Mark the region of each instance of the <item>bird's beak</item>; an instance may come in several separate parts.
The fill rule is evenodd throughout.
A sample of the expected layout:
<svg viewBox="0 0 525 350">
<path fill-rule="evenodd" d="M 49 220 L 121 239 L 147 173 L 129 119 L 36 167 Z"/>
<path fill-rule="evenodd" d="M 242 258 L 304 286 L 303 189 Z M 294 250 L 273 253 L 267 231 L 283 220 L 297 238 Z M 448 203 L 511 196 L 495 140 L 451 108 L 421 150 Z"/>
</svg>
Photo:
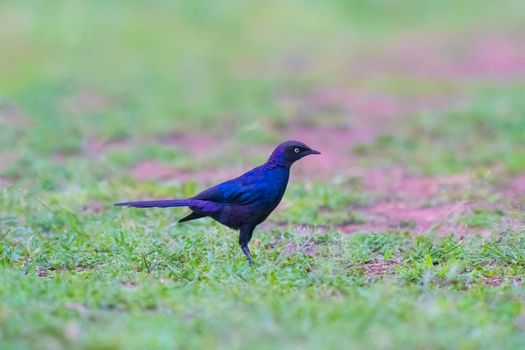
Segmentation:
<svg viewBox="0 0 525 350">
<path fill-rule="evenodd" d="M 308 154 L 313 155 L 311 154 L 319 155 L 322 153 L 316 150 L 311 149 L 311 150 L 308 151 Z"/>
</svg>

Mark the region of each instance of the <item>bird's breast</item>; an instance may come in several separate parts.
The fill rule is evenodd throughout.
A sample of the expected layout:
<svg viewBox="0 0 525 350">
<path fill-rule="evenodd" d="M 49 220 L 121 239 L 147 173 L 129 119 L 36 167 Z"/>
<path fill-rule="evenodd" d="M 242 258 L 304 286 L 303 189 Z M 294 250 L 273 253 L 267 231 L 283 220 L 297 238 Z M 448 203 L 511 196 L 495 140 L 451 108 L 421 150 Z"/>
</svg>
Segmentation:
<svg viewBox="0 0 525 350">
<path fill-rule="evenodd" d="M 288 171 L 280 170 L 282 171 L 273 171 L 267 178 L 265 182 L 265 193 L 263 197 L 270 207 L 275 207 L 279 203 L 283 196 L 287 186 L 289 174 Z"/>
</svg>

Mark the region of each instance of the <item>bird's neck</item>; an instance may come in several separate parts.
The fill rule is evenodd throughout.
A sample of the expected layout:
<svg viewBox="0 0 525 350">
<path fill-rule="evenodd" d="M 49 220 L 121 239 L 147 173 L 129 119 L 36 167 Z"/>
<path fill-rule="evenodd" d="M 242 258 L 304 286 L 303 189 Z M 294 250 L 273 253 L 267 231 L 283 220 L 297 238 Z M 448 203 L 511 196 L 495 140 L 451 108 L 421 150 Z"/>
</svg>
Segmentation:
<svg viewBox="0 0 525 350">
<path fill-rule="evenodd" d="M 268 159 L 266 164 L 270 167 L 284 167 L 282 168 L 290 169 L 290 168 L 292 164 L 290 161 L 286 160 L 284 154 L 275 152 L 271 154 L 271 155 Z"/>
</svg>

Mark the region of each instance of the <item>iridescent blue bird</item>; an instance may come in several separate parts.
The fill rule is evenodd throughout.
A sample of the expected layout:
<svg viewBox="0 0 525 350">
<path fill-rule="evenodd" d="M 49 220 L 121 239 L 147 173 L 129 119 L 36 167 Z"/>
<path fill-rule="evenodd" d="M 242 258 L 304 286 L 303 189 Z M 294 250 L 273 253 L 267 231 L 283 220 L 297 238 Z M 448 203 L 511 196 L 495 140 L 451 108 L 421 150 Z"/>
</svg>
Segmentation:
<svg viewBox="0 0 525 350">
<path fill-rule="evenodd" d="M 190 198 L 184 199 L 177 199 L 123 202 L 114 205 L 142 208 L 188 207 L 193 212 L 179 220 L 180 223 L 205 217 L 210 217 L 222 224 L 233 229 L 240 231 L 239 244 L 248 261 L 253 262 L 248 245 L 251 239 L 255 227 L 264 221 L 280 202 L 287 187 L 291 165 L 296 161 L 308 155 L 321 153 L 312 149 L 300 141 L 287 141 L 277 146 L 265 163 L 236 178 L 212 187 Z"/>
</svg>

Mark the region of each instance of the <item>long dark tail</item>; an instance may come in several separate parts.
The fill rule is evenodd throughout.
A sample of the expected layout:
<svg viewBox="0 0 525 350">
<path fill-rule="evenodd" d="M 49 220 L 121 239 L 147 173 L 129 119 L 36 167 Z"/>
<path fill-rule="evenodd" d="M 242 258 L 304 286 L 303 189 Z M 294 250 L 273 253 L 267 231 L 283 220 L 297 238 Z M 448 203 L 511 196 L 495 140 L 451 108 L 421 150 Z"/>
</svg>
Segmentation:
<svg viewBox="0 0 525 350">
<path fill-rule="evenodd" d="M 160 208 L 173 207 L 190 206 L 192 201 L 187 199 L 176 199 L 172 200 L 157 200 L 141 201 L 125 202 L 113 204 L 116 206 L 124 206 L 138 208 L 151 208 L 156 207 Z"/>
</svg>

